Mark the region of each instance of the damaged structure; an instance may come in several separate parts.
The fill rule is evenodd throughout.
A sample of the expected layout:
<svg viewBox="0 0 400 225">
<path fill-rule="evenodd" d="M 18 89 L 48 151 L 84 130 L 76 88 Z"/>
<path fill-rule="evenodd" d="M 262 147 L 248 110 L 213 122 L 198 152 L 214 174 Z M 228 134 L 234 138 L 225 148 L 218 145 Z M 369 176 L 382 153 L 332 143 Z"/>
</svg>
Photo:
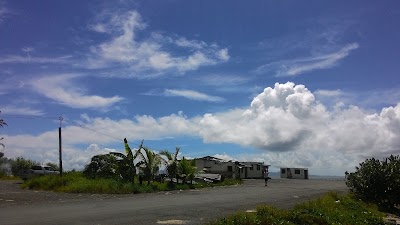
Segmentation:
<svg viewBox="0 0 400 225">
<path fill-rule="evenodd" d="M 224 176 L 228 178 L 240 178 L 244 179 L 253 178 L 263 178 L 263 173 L 266 168 L 267 172 L 269 165 L 264 165 L 264 162 L 245 162 L 231 161 L 233 160 L 228 161 L 214 157 L 210 156 L 204 156 L 206 157 L 198 158 L 194 159 L 196 164 L 197 170 L 199 172 L 203 172 L 209 174 L 219 174 Z"/>
</svg>

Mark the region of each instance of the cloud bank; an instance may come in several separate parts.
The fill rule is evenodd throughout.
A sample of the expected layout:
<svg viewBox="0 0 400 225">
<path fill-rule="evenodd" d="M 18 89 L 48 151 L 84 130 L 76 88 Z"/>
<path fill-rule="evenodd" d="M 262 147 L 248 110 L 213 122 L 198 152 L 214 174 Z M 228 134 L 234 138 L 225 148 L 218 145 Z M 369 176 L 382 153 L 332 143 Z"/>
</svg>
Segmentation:
<svg viewBox="0 0 400 225">
<path fill-rule="evenodd" d="M 74 149 L 76 145 L 89 144 L 107 145 L 118 142 L 113 137 L 127 138 L 131 140 L 152 140 L 188 136 L 201 138 L 205 143 L 227 143 L 236 144 L 251 149 L 258 149 L 259 154 L 245 152 L 232 157 L 237 158 L 263 161 L 268 164 L 286 166 L 323 167 L 349 168 L 368 157 L 385 157 L 391 154 L 400 154 L 400 104 L 383 108 L 380 112 L 370 113 L 354 105 L 334 107 L 327 107 L 317 100 L 314 94 L 303 85 L 299 85 L 289 82 L 284 84 L 276 83 L 274 87 L 267 87 L 253 99 L 249 107 L 234 109 L 228 111 L 188 118 L 182 113 L 156 118 L 146 115 L 137 116 L 133 119 L 114 120 L 109 118 L 91 118 L 85 115 L 80 123 L 84 126 L 69 125 L 64 128 L 65 144 Z M 56 142 L 56 136 L 51 136 L 50 132 L 35 136 L 6 136 L 8 154 L 28 154 L 28 148 L 50 149 L 49 143 Z M 98 131 L 105 131 L 109 137 L 103 136 L 83 128 L 85 127 Z M 24 146 L 21 139 L 30 144 Z M 216 155 L 221 153 L 216 149 Z M 225 150 L 226 154 L 231 154 Z"/>
</svg>

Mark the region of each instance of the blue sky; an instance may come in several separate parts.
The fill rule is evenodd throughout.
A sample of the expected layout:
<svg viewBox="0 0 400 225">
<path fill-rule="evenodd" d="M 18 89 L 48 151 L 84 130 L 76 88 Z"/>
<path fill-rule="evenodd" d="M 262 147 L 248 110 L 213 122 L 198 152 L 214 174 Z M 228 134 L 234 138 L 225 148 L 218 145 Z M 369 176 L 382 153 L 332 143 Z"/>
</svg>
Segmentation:
<svg viewBox="0 0 400 225">
<path fill-rule="evenodd" d="M 0 133 L 6 146 L 2 151 L 9 157 L 21 156 L 43 162 L 58 162 L 58 117 L 62 116 L 64 159 L 66 169 L 81 169 L 93 155 L 114 151 L 123 151 L 123 138 L 127 137 L 133 147 L 144 139 L 145 145 L 157 151 L 165 149 L 173 151 L 177 146 L 181 147 L 182 156 L 197 157 L 208 155 L 237 160 L 263 161 L 275 170 L 280 167 L 309 167 L 311 174 L 330 175 L 342 175 L 367 157 L 383 158 L 391 154 L 400 154 L 400 85 L 399 78 L 400 39 L 398 1 L 373 2 L 357 1 L 308 2 L 290 1 L 175 1 L 0 1 L 0 114 L 8 124 Z"/>
</svg>

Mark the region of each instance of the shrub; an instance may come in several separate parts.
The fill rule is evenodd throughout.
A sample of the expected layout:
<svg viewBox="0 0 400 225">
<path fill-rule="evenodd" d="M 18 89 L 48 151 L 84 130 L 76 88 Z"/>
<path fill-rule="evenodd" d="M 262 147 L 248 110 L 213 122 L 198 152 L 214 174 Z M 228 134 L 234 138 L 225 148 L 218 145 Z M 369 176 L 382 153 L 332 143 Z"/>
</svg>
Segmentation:
<svg viewBox="0 0 400 225">
<path fill-rule="evenodd" d="M 356 171 L 352 173 L 346 172 L 346 184 L 355 195 L 363 200 L 376 203 L 385 208 L 392 209 L 397 205 L 400 204 L 400 160 L 399 156 L 391 156 L 381 161 L 373 158 L 361 163 L 359 167 L 356 167 Z"/>
<path fill-rule="evenodd" d="M 261 224 L 259 220 L 255 214 L 253 213 L 237 212 L 213 223 L 211 224 L 216 225 L 254 225 Z"/>
<path fill-rule="evenodd" d="M 86 165 L 84 170 L 83 173 L 86 177 L 93 179 L 98 178 L 106 178 L 104 179 L 113 178 L 118 178 L 121 176 L 118 172 L 118 162 L 116 158 L 112 155 L 108 154 L 103 154 L 105 155 L 97 155 L 93 157 L 92 156 L 91 163 L 87 165 Z"/>
<path fill-rule="evenodd" d="M 29 170 L 32 166 L 36 165 L 40 165 L 41 164 L 37 162 L 32 160 L 26 159 L 22 157 L 17 157 L 16 159 L 12 160 L 11 165 L 11 169 L 14 176 L 18 176 L 21 172 L 25 170 Z"/>
</svg>

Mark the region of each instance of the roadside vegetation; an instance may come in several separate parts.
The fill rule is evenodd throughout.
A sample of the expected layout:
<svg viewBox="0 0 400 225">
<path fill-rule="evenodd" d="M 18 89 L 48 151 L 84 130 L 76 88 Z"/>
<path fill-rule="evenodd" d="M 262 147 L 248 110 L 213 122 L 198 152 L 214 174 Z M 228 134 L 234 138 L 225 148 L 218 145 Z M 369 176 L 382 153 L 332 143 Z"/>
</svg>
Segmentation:
<svg viewBox="0 0 400 225">
<path fill-rule="evenodd" d="M 350 193 L 346 195 L 339 195 L 335 193 L 329 193 L 322 197 L 312 201 L 296 205 L 293 209 L 287 210 L 277 208 L 269 206 L 258 206 L 255 212 L 238 212 L 221 219 L 213 221 L 208 225 L 245 225 L 268 224 L 296 225 L 311 224 L 321 225 L 338 224 L 369 224 L 373 225 L 386 224 L 383 219 L 387 213 L 392 213 L 400 217 L 400 156 L 391 156 L 383 160 L 379 160 L 374 158 L 365 160 L 357 167 L 355 172 L 350 173 L 346 171 L 346 185 L 350 188 Z"/>
<path fill-rule="evenodd" d="M 264 205 L 256 207 L 256 212 L 238 212 L 221 219 L 209 223 L 209 225 L 246 225 L 271 224 L 294 225 L 314 224 L 319 225 L 342 224 L 370 224 L 376 225 L 385 224 L 383 220 L 384 213 L 379 212 L 376 206 L 364 203 L 360 200 L 356 200 L 350 195 L 339 195 L 335 193 L 328 193 L 322 197 L 312 201 L 296 205 L 293 209 L 286 210 Z"/>
<path fill-rule="evenodd" d="M 32 160 L 26 159 L 22 157 L 12 158 L 2 157 L 5 155 L 1 154 L 0 155 L 0 180 L 16 180 L 20 179 L 19 174 L 23 171 L 25 171 L 29 170 L 32 166 L 36 165 L 40 165 L 41 164 L 37 162 Z M 50 167 L 54 170 L 58 170 L 58 165 L 54 163 L 46 163 L 45 165 Z"/>
<path fill-rule="evenodd" d="M 383 160 L 372 158 L 360 163 L 355 172 L 351 173 L 346 172 L 346 183 L 352 193 L 354 193 L 356 197 L 368 202 L 377 203 L 382 210 L 389 211 L 399 214 L 400 208 L 400 157 L 391 155 L 391 156 Z"/>
<path fill-rule="evenodd" d="M 321 225 L 338 224 L 369 224 L 373 225 L 386 224 L 383 219 L 387 213 L 392 213 L 400 217 L 400 156 L 391 156 L 383 160 L 379 160 L 374 158 L 365 160 L 357 167 L 355 172 L 350 173 L 346 171 L 346 185 L 350 188 L 350 193 L 346 195 L 339 195 L 336 193 L 329 193 L 320 198 L 297 205 L 292 209 L 288 210 L 281 209 L 270 206 L 258 206 L 255 212 L 238 212 L 221 219 L 211 222 L 210 225 L 245 225 L 268 224 L 280 224 L 284 225 L 311 224 Z"/>
<path fill-rule="evenodd" d="M 216 183 L 197 183 L 193 184 L 187 183 L 182 183 L 160 182 L 154 181 L 149 184 L 140 184 L 135 178 L 135 182 L 130 182 L 108 178 L 89 179 L 81 172 L 66 172 L 62 177 L 54 175 L 36 177 L 28 180 L 21 185 L 22 188 L 26 188 L 38 190 L 46 190 L 59 192 L 78 193 L 113 194 L 119 194 L 146 193 L 162 191 L 183 190 L 192 189 L 240 184 L 242 181 L 234 179 L 226 179 L 222 182 Z"/>
<path fill-rule="evenodd" d="M 142 142 L 138 148 L 134 150 L 131 149 L 126 139 L 124 138 L 125 154 L 118 152 L 111 152 L 107 154 L 93 156 L 90 163 L 85 168 L 82 172 L 67 172 L 60 176 L 55 175 L 37 176 L 25 181 L 21 186 L 24 188 L 45 190 L 61 192 L 80 193 L 115 194 L 144 193 L 162 191 L 181 190 L 241 184 L 242 180 L 232 179 L 227 179 L 217 182 L 208 182 L 194 181 L 196 170 L 194 160 L 189 160 L 184 157 L 178 161 L 179 148 L 176 148 L 175 153 L 163 151 L 158 154 L 146 147 L 144 147 Z M 24 168 L 28 167 L 35 163 L 28 160 L 19 159 L 17 164 Z M 158 175 L 161 165 L 164 165 L 167 175 Z M 54 167 L 58 165 L 49 164 Z"/>
</svg>

